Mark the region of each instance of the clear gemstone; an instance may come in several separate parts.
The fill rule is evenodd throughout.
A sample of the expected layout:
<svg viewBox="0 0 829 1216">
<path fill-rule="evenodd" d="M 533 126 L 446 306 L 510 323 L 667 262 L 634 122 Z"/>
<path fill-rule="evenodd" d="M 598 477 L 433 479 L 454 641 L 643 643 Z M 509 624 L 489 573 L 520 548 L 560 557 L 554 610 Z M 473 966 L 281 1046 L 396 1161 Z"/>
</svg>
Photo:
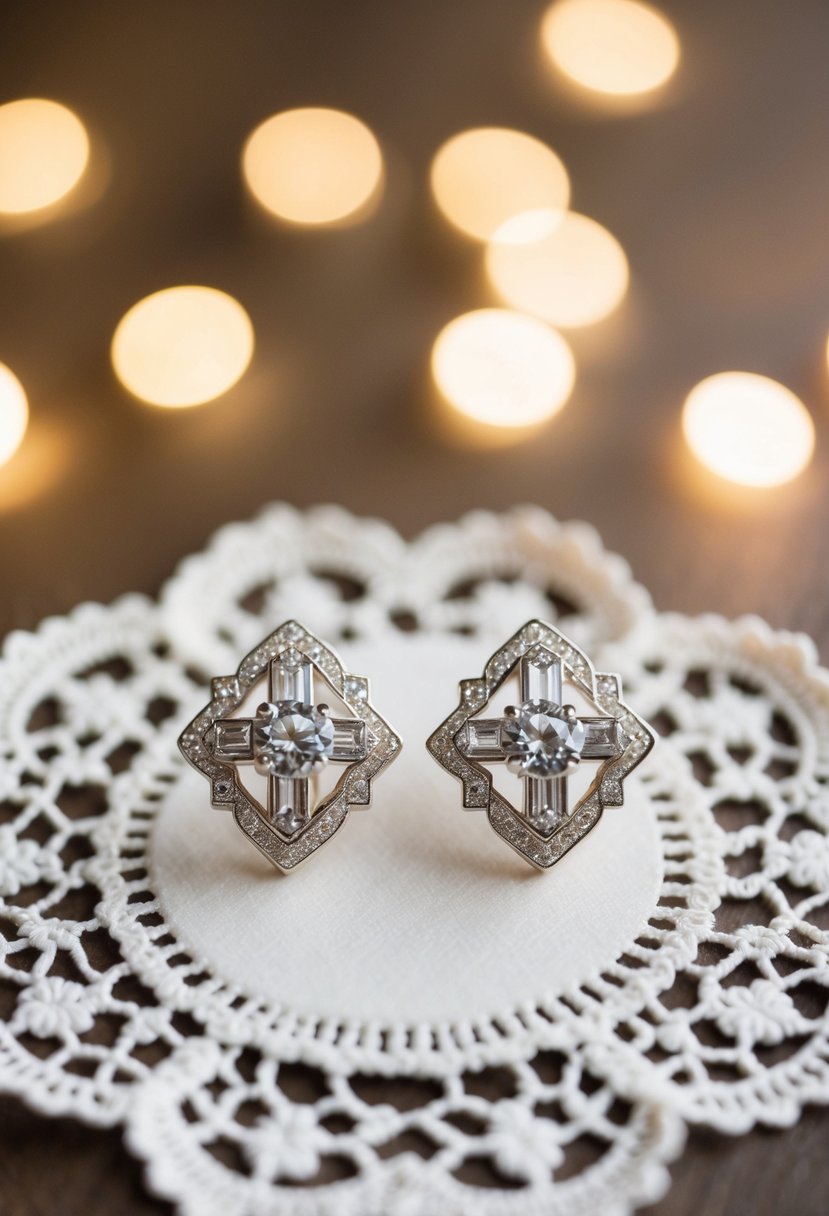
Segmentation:
<svg viewBox="0 0 829 1216">
<path fill-rule="evenodd" d="M 303 664 L 303 657 L 299 651 L 294 647 L 290 647 L 279 654 L 279 660 L 282 667 L 289 671 L 295 670 Z"/>
<path fill-rule="evenodd" d="M 280 833 L 286 836 L 291 836 L 303 826 L 306 822 L 305 818 L 300 811 L 290 806 L 281 807 L 274 817 L 274 825 Z"/>
<path fill-rule="evenodd" d="M 546 835 L 551 834 L 561 821 L 561 817 L 557 811 L 550 807 L 544 807 L 537 812 L 531 819 L 532 826 L 536 828 L 541 834 Z"/>
<path fill-rule="evenodd" d="M 563 775 L 579 761 L 586 735 L 584 724 L 578 719 L 570 706 L 563 706 L 544 700 L 529 700 L 518 706 L 514 715 L 506 715 L 500 720 L 502 748 L 508 761 L 525 777 L 546 778 Z"/>
<path fill-rule="evenodd" d="M 323 766 L 334 751 L 335 731 L 333 722 L 313 706 L 294 700 L 280 700 L 264 705 L 255 720 L 254 739 L 254 756 L 258 771 L 280 778 L 297 778 L 306 777 Z"/>
</svg>

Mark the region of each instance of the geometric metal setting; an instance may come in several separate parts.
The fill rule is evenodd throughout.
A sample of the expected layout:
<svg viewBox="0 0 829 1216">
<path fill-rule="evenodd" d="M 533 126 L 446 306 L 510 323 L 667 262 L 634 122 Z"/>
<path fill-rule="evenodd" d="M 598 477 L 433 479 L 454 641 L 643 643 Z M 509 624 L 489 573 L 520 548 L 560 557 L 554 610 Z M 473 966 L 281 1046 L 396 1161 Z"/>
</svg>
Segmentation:
<svg viewBox="0 0 829 1216">
<path fill-rule="evenodd" d="M 211 680 L 212 700 L 185 729 L 177 742 L 184 757 L 210 780 L 212 805 L 232 811 L 237 825 L 274 865 L 289 872 L 329 840 L 345 822 L 349 808 L 368 806 L 371 800 L 373 779 L 400 753 L 401 741 L 370 703 L 368 680 L 347 672 L 335 653 L 296 621 L 285 622 L 243 659 L 235 675 Z M 318 775 L 332 763 L 340 769 L 334 789 L 326 796 L 317 797 Z M 248 789 L 243 775 L 247 767 L 265 778 L 266 797 L 260 802 Z M 347 716 L 334 717 L 324 699 L 326 688 L 345 705 Z M 238 712 L 259 688 L 265 694 L 252 716 Z"/>
<path fill-rule="evenodd" d="M 620 676 L 595 671 L 587 656 L 550 624 L 532 619 L 488 659 L 482 677 L 460 681 L 460 704 L 429 739 L 426 746 L 438 763 L 462 782 L 464 809 L 486 810 L 491 827 L 514 849 L 538 869 L 549 869 L 596 825 L 604 809 L 623 804 L 623 779 L 643 760 L 655 743 L 654 732 L 622 702 Z M 490 701 L 513 674 L 519 678 L 519 704 L 505 704 L 498 716 L 486 716 Z M 586 761 L 599 763 L 587 791 L 571 805 L 570 778 Z M 491 766 L 504 764 L 517 778 L 515 805 L 495 787 Z M 575 689 L 595 713 L 579 716 L 566 699 L 567 689 Z"/>
</svg>

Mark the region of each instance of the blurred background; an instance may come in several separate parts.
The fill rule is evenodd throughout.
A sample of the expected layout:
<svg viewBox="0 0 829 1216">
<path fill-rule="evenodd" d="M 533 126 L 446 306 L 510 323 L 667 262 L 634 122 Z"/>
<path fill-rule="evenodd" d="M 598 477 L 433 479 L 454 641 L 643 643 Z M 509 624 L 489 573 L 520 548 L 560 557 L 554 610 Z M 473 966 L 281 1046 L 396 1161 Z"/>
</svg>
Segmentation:
<svg viewBox="0 0 829 1216">
<path fill-rule="evenodd" d="M 29 397 L 29 426 L 17 451 L 0 469 L 1 625 L 27 627 L 88 597 L 107 600 L 126 590 L 154 591 L 182 557 L 226 520 L 246 517 L 265 501 L 332 502 L 386 518 L 408 534 L 473 507 L 535 501 L 563 518 L 588 518 L 629 561 L 663 608 L 762 612 L 776 624 L 825 631 L 829 304 L 829 73 L 829 9 L 818 0 L 663 3 L 669 37 L 610 27 L 610 48 L 625 46 L 631 79 L 613 77 L 620 58 L 601 54 L 602 21 L 589 13 L 587 51 L 567 29 L 555 45 L 542 5 L 528 0 L 404 4 L 295 2 L 29 3 L 2 10 L 2 102 L 43 97 L 70 109 L 88 138 L 88 162 L 75 187 L 49 207 L 0 216 L 0 357 Z M 622 270 L 602 248 L 549 276 L 554 297 L 520 279 L 544 252 L 505 259 L 501 278 L 556 320 L 585 291 L 578 327 L 557 325 L 575 357 L 575 383 L 561 411 L 535 428 L 463 420 L 435 390 L 431 349 L 443 327 L 466 312 L 508 304 L 492 282 L 492 247 L 458 229 L 434 197 L 436 154 L 458 133 L 493 126 L 531 135 L 555 155 L 549 165 L 483 144 L 446 170 L 449 202 L 462 217 L 494 192 L 490 237 L 511 211 L 549 213 L 551 233 L 567 202 L 611 233 L 624 255 Z M 231 389 L 199 408 L 154 408 L 132 395 L 112 369 L 111 344 L 121 319 L 147 295 L 179 285 L 203 285 L 230 294 L 250 321 L 254 351 L 245 371 L 245 337 L 215 373 L 216 387 L 238 374 Z M 803 400 L 817 430 L 815 455 L 799 475 L 777 487 L 745 487 L 712 473 L 692 454 L 682 429 L 683 402 L 700 380 L 727 371 L 761 373 Z M 357 213 L 333 223 L 284 221 L 257 200 L 243 172 L 242 153 L 253 132 L 272 116 L 309 106 L 343 111 L 365 125 L 369 149 L 339 132 L 296 133 L 261 149 L 260 188 L 298 215 L 326 215 L 357 203 Z M 551 410 L 567 386 L 557 350 L 521 353 L 489 405 L 504 423 L 522 412 L 523 376 L 539 374 Z M 1 176 L 13 197 L 21 140 L 0 124 Z M 297 170 L 297 139 L 311 183 L 285 203 L 278 190 Z M 169 356 L 148 333 L 132 357 L 162 371 Z M 50 165 L 73 154 L 46 123 L 45 154 Z M 749 424 L 735 442 L 708 436 L 720 453 L 740 451 L 755 429 Z M 553 60 L 557 56 L 603 87 L 580 85 Z M 194 347 L 162 319 L 159 327 L 187 353 L 200 350 Z M 212 352 L 224 342 L 221 317 L 203 343 Z"/>
<path fill-rule="evenodd" d="M 331 502 L 387 519 L 407 535 L 472 508 L 536 502 L 562 518 L 586 518 L 629 560 L 662 609 L 760 613 L 776 625 L 813 633 L 826 656 L 829 456 L 829 72 L 829 7 L 820 0 L 688 0 L 646 9 L 620 0 L 417 0 L 278 0 L 28 3 L 0 9 L 0 626 L 3 631 L 132 590 L 152 593 L 215 528 L 272 500 Z M 698 1165 L 718 1162 L 722 1202 L 764 1171 L 767 1203 L 784 1172 L 806 1206 L 815 1193 L 807 1174 L 784 1169 L 825 1134 L 817 1117 L 773 1143 L 781 1165 L 771 1175 L 765 1134 L 731 1145 L 699 1144 L 678 1168 L 670 1211 L 699 1210 Z M 135 1181 L 114 1135 L 59 1128 L 55 1168 L 81 1163 L 87 1192 L 103 1173 Z M 15 1139 L 15 1193 L 37 1193 L 39 1122 L 9 1105 L 1 1123 Z M 167 1210 L 133 1194 L 135 1210 Z"/>
</svg>

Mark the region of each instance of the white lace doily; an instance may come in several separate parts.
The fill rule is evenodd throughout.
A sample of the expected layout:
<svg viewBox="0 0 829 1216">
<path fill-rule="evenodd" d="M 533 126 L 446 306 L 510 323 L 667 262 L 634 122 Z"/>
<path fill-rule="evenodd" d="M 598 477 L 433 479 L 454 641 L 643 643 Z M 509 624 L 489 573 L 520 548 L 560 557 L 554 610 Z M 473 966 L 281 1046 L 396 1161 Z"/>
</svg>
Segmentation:
<svg viewBox="0 0 829 1216">
<path fill-rule="evenodd" d="M 772 632 L 761 622 L 657 616 L 621 560 L 605 554 L 592 530 L 526 508 L 501 517 L 477 513 L 407 545 L 389 528 L 327 507 L 304 514 L 276 506 L 252 522 L 223 529 L 204 553 L 186 560 L 156 605 L 138 596 L 78 611 L 7 639 L 0 676 L 0 1085 L 43 1112 L 124 1125 L 129 1147 L 146 1162 L 148 1185 L 189 1213 L 426 1216 L 441 1213 L 622 1213 L 660 1197 L 688 1121 L 731 1132 L 794 1121 L 805 1102 L 828 1102 L 829 682 L 805 639 Z M 491 650 L 531 615 L 553 619 L 606 669 L 622 671 L 629 701 L 665 735 L 616 810 L 548 875 L 526 871 L 476 815 L 462 812 L 455 787 L 426 754 L 423 741 L 453 702 L 457 677 L 476 673 Z M 299 874 L 280 878 L 217 810 L 174 746 L 181 727 L 205 700 L 204 679 L 233 670 L 240 655 L 288 615 L 300 618 L 373 678 L 373 697 L 404 737 L 404 751 L 365 810 Z"/>
</svg>

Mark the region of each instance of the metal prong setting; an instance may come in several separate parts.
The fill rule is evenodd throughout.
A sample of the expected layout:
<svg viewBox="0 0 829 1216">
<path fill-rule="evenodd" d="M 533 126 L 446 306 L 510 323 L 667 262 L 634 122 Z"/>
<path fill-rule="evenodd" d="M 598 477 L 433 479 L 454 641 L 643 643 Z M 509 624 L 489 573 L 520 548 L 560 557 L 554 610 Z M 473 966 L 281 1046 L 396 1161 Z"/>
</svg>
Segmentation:
<svg viewBox="0 0 829 1216">
<path fill-rule="evenodd" d="M 242 659 L 235 676 L 219 677 L 210 683 L 214 699 L 190 722 L 179 738 L 180 749 L 191 764 L 210 779 L 214 805 L 232 810 L 237 825 L 264 855 L 283 871 L 291 870 L 333 836 L 345 821 L 350 806 L 370 806 L 373 778 L 400 753 L 401 741 L 375 709 L 368 698 L 368 680 L 347 672 L 334 652 L 296 621 L 286 621 Z M 317 798 L 314 778 L 330 761 L 344 770 L 332 791 Z M 313 700 L 315 678 L 323 681 L 345 705 L 345 716 L 336 719 L 327 703 Z M 259 800 L 241 778 L 240 768 L 250 765 L 266 778 L 267 796 Z M 267 682 L 267 693 L 252 717 L 240 716 L 241 707 L 259 681 Z"/>
<path fill-rule="evenodd" d="M 621 701 L 620 678 L 610 673 L 596 673 L 587 656 L 550 624 L 532 619 L 489 658 L 481 679 L 462 681 L 459 706 L 431 736 L 426 746 L 438 762 L 463 781 L 465 809 L 485 809 L 493 829 L 530 863 L 547 870 L 592 829 L 606 807 L 623 804 L 622 780 L 651 750 L 655 737 L 650 728 Z M 490 701 L 514 671 L 519 677 L 521 702 L 505 706 L 500 718 L 486 716 Z M 514 805 L 495 782 L 487 766 L 500 763 L 519 778 L 520 796 Z M 600 765 L 591 782 L 571 807 L 568 777 L 587 761 Z M 593 706 L 593 716 L 584 716 L 562 696 L 565 680 Z M 472 685 L 480 689 L 472 710 L 465 692 Z"/>
</svg>

